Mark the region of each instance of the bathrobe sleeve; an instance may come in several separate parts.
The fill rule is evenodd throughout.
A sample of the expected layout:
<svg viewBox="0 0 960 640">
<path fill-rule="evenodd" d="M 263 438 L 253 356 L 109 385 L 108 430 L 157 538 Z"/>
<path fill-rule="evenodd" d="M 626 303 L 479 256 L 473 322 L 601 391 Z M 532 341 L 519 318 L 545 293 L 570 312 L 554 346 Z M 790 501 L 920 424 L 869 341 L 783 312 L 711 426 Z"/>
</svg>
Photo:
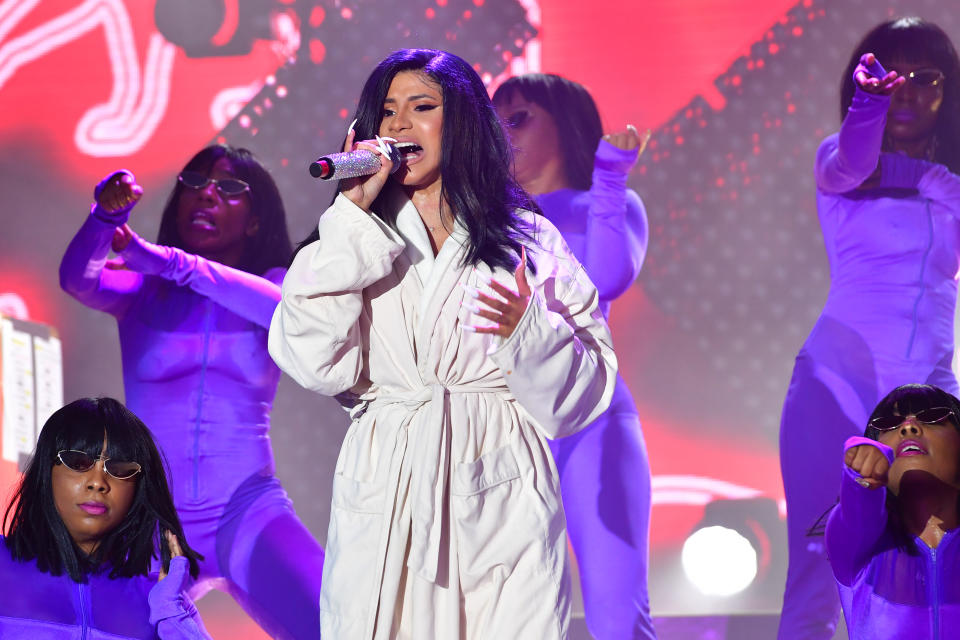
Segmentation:
<svg viewBox="0 0 960 640">
<path fill-rule="evenodd" d="M 616 381 L 617 364 L 608 327 L 598 306 L 599 296 L 597 290 L 554 226 L 542 216 L 535 216 L 540 247 L 535 253 L 537 276 L 528 273 L 528 280 L 533 282 L 533 292 L 526 310 L 515 330 L 491 355 L 505 376 L 508 386 L 522 407 L 532 416 L 544 435 L 551 439 L 571 435 L 587 426 L 609 407 Z"/>
<path fill-rule="evenodd" d="M 826 526 L 825 539 L 828 554 L 836 579 L 845 586 L 851 586 L 862 569 L 869 563 L 876 545 L 887 526 L 887 513 L 885 504 L 887 489 L 883 487 L 872 489 L 861 486 L 857 481 L 861 476 L 844 463 L 839 502 L 830 515 Z M 848 439 L 844 446 L 844 453 L 851 448 L 862 445 L 873 446 L 882 452 L 892 464 L 894 455 L 891 449 L 877 441 L 857 436 Z"/>
<path fill-rule="evenodd" d="M 270 354 L 279 367 L 304 387 L 332 397 L 355 386 L 362 369 L 365 347 L 360 329 L 359 320 L 363 305 L 362 290 L 391 273 L 394 259 L 403 251 L 404 245 L 401 239 L 378 218 L 366 213 L 343 195 L 339 195 L 332 206 L 321 215 L 318 225 L 319 239 L 299 250 L 283 282 L 281 300 L 274 313 L 269 332 L 268 345 Z"/>
</svg>

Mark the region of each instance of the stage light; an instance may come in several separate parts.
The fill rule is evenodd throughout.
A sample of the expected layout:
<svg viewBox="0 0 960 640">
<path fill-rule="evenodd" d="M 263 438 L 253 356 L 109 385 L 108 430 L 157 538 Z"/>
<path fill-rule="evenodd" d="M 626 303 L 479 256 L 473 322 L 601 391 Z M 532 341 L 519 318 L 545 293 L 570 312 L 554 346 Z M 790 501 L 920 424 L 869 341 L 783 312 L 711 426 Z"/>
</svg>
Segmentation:
<svg viewBox="0 0 960 640">
<path fill-rule="evenodd" d="M 742 601 L 759 604 L 770 598 L 768 586 L 779 582 L 785 549 L 785 532 L 775 501 L 765 496 L 743 499 L 716 499 L 705 506 L 703 517 L 685 541 L 681 551 L 681 566 L 686 579 L 704 595 L 714 598 L 718 607 L 723 607 L 722 602 Z"/>
<path fill-rule="evenodd" d="M 748 539 L 736 530 L 718 525 L 698 528 L 688 537 L 683 546 L 681 554 L 681 560 L 684 572 L 689 580 L 705 595 L 718 596 L 730 596 L 745 590 L 756 578 L 758 570 L 758 554 Z"/>
</svg>

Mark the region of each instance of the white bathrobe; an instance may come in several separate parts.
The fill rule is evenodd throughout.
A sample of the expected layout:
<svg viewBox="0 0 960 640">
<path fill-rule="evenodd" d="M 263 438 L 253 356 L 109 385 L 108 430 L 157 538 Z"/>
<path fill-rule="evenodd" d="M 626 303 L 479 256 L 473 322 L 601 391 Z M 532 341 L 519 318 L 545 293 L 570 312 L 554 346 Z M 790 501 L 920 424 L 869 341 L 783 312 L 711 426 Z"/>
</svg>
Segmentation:
<svg viewBox="0 0 960 640">
<path fill-rule="evenodd" d="M 396 231 L 341 196 L 319 219 L 319 239 L 299 252 L 284 281 L 281 301 L 270 326 L 269 352 L 280 367 L 303 386 L 339 398 L 351 408 L 352 421 L 336 466 L 321 595 L 321 632 L 324 640 L 439 639 L 559 639 L 567 636 L 570 601 L 565 528 L 556 470 L 544 438 L 570 435 L 588 425 L 608 407 L 616 380 L 616 361 L 595 288 L 555 228 L 544 217 L 524 214 L 535 225 L 537 246 L 527 248 L 537 272 L 526 271 L 534 295 L 510 338 L 466 332 L 461 326 L 490 324 L 464 307 L 464 284 L 486 290 L 477 271 L 516 289 L 511 271 L 462 265 L 468 235 L 459 225 L 435 257 L 416 209 L 400 188 L 388 186 L 387 206 L 393 208 Z"/>
</svg>

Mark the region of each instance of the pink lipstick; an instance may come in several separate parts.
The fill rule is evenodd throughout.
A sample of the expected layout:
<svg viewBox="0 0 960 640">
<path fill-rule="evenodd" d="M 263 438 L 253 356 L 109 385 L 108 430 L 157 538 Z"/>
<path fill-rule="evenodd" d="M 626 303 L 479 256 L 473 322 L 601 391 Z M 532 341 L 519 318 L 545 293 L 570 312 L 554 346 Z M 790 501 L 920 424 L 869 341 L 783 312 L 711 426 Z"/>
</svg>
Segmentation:
<svg viewBox="0 0 960 640">
<path fill-rule="evenodd" d="M 896 452 L 896 457 L 919 455 L 925 455 L 928 453 L 922 444 L 915 440 L 908 439 L 901 442 L 898 446 Z"/>
<path fill-rule="evenodd" d="M 104 504 L 95 502 L 87 502 L 79 505 L 79 507 L 88 513 L 92 515 L 102 515 L 107 512 L 107 508 Z"/>
</svg>

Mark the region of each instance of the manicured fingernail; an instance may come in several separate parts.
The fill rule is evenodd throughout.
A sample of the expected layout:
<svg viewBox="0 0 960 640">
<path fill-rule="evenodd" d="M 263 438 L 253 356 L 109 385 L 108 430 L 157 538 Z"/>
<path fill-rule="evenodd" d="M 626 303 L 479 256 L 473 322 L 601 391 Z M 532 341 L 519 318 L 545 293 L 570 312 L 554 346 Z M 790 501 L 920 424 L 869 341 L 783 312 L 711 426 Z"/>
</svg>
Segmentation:
<svg viewBox="0 0 960 640">
<path fill-rule="evenodd" d="M 354 128 L 359 119 L 355 118 L 351 123 L 348 129 L 347 133 L 348 135 L 354 132 Z"/>
<path fill-rule="evenodd" d="M 381 139 L 387 142 L 392 143 L 396 143 L 397 139 L 390 137 L 385 136 L 381 138 Z"/>
<path fill-rule="evenodd" d="M 860 478 L 855 481 L 861 486 L 865 488 L 869 488 L 870 484 L 864 479 Z"/>
<path fill-rule="evenodd" d="M 475 288 L 464 283 L 460 286 L 462 286 L 466 294 L 471 297 L 475 299 L 479 297 L 479 291 Z"/>
<path fill-rule="evenodd" d="M 468 301 L 463 301 L 461 304 L 462 307 L 465 308 L 474 313 L 480 313 L 480 308 L 476 305 Z"/>
<path fill-rule="evenodd" d="M 462 331 L 467 332 L 474 333 L 477 331 L 476 327 L 468 325 L 460 325 L 461 332 Z"/>
<path fill-rule="evenodd" d="M 481 272 L 475 267 L 474 267 L 473 271 L 479 280 L 485 284 L 489 286 L 492 281 L 491 277 Z"/>
</svg>

